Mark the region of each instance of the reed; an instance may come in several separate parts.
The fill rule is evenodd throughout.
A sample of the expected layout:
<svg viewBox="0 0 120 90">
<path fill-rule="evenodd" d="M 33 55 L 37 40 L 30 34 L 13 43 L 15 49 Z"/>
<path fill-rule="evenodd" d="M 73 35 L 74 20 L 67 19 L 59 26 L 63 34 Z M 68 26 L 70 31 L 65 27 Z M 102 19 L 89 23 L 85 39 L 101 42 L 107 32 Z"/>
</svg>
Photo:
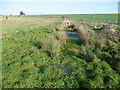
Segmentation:
<svg viewBox="0 0 120 90">
<path fill-rule="evenodd" d="M 80 27 L 79 25 L 78 34 L 81 44 L 86 45 L 88 44 L 86 43 L 91 44 L 94 42 L 94 31 L 89 29 L 87 26 L 85 26 L 81 25 Z"/>
</svg>

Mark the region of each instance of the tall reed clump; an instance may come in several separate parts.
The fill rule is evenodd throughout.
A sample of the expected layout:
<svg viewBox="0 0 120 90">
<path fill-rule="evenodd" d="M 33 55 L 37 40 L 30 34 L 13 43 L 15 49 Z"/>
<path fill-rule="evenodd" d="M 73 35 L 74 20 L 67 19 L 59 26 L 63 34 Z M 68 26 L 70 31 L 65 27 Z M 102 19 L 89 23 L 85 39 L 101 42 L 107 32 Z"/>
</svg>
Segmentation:
<svg viewBox="0 0 120 90">
<path fill-rule="evenodd" d="M 67 36 L 65 32 L 66 31 L 58 31 L 55 36 L 56 39 L 61 43 L 66 43 Z"/>
<path fill-rule="evenodd" d="M 64 29 L 61 23 L 59 26 L 57 24 L 54 28 L 54 33 L 52 35 L 48 35 L 43 38 L 42 41 L 42 49 L 45 50 L 49 51 L 50 52 L 50 56 L 55 57 L 59 56 L 60 48 L 62 44 L 62 43 L 66 43 L 67 36 L 64 30 L 62 29 Z"/>
<path fill-rule="evenodd" d="M 54 57 L 58 56 L 59 54 L 61 45 L 59 41 L 54 37 L 52 37 L 50 43 L 51 56 Z"/>
<path fill-rule="evenodd" d="M 46 51 L 50 52 L 50 56 L 53 57 L 55 57 L 59 55 L 60 47 L 61 46 L 59 41 L 53 36 L 48 36 L 42 39 L 42 48 L 45 52 Z"/>
<path fill-rule="evenodd" d="M 55 56 L 59 56 L 60 48 L 62 44 L 62 43 L 66 43 L 66 40 L 67 36 L 65 32 L 61 30 L 62 31 L 56 31 L 55 34 L 48 36 L 44 37 L 42 40 L 42 49 L 44 50 L 48 50 L 50 52 L 50 56 L 57 57 Z"/>
<path fill-rule="evenodd" d="M 105 39 L 103 37 L 102 38 L 100 34 L 96 33 L 92 30 L 87 27 L 88 26 L 81 25 L 80 27 L 79 25 L 78 34 L 80 41 L 80 43 L 85 46 L 88 46 L 88 44 L 91 49 L 92 47 L 92 50 L 101 49 L 105 46 Z"/>
<path fill-rule="evenodd" d="M 78 34 L 81 44 L 85 45 L 90 44 L 92 44 L 94 41 L 94 31 L 91 30 L 86 26 L 81 25 L 80 27 L 79 25 Z"/>
<path fill-rule="evenodd" d="M 55 38 L 61 43 L 66 43 L 67 35 L 65 32 L 64 28 L 65 29 L 64 23 L 65 24 L 63 21 L 61 24 L 54 28 L 55 34 L 56 32 Z"/>
</svg>

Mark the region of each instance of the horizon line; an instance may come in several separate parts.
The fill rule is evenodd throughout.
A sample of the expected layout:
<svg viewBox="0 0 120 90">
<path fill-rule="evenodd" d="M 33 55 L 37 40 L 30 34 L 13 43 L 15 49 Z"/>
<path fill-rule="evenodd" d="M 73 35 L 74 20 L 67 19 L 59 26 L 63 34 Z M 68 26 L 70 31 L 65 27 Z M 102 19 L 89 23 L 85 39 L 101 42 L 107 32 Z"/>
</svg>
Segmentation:
<svg viewBox="0 0 120 90">
<path fill-rule="evenodd" d="M 33 15 L 80 15 L 78 13 L 72 14 L 68 13 L 70 14 L 30 14 L 24 16 Z M 90 14 L 99 14 L 97 15 L 102 14 L 120 14 L 118 13 L 89 13 Z M 18 15 L 0 15 L 1 16 L 20 16 Z M 83 13 L 83 14 L 87 14 L 87 13 Z"/>
</svg>

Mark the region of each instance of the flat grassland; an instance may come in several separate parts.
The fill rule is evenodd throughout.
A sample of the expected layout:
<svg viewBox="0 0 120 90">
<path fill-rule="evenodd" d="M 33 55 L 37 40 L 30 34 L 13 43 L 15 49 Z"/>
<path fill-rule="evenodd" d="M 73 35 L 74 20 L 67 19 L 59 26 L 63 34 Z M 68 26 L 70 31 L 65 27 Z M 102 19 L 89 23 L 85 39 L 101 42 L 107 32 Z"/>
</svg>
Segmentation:
<svg viewBox="0 0 120 90">
<path fill-rule="evenodd" d="M 118 21 L 118 14 L 68 14 L 64 15 L 30 15 L 31 18 L 31 16 L 35 17 L 33 16 L 38 17 L 54 17 L 52 16 L 56 17 L 60 17 L 61 16 L 66 17 L 70 19 L 79 20 L 85 20 L 91 22 L 99 22 L 112 23 L 117 23 Z M 29 16 L 29 15 L 28 14 L 28 16 Z"/>
<path fill-rule="evenodd" d="M 2 87 L 5 88 L 119 88 L 119 81 L 120 81 L 119 77 L 120 73 L 119 62 L 120 57 L 119 52 L 119 43 L 105 38 L 97 37 L 98 35 L 99 33 L 95 34 L 96 37 L 91 37 L 88 39 L 89 33 L 85 32 L 82 37 L 80 37 L 81 33 L 79 33 L 80 40 L 78 39 L 67 39 L 68 35 L 67 35 L 66 31 L 69 31 L 69 28 L 63 26 L 65 25 L 61 17 L 62 16 L 69 18 L 77 23 L 79 19 L 84 19 L 85 15 L 59 15 L 53 16 L 55 15 L 48 16 L 32 16 L 20 17 L 14 16 L 16 17 L 10 16 L 7 21 L 3 16 L 2 25 L 3 29 L 2 30 L 2 38 L 1 36 L 2 42 L 2 56 Z M 110 15 L 111 20 L 115 23 L 116 17 Z M 86 21 L 90 19 L 91 15 L 87 15 Z M 84 44 L 82 40 L 89 42 L 89 44 Z M 106 21 L 110 19 L 105 16 Z M 102 18 L 102 16 L 97 15 L 97 17 Z M 74 29 L 73 32 L 77 32 Z M 95 30 L 90 31 L 91 32 Z"/>
</svg>

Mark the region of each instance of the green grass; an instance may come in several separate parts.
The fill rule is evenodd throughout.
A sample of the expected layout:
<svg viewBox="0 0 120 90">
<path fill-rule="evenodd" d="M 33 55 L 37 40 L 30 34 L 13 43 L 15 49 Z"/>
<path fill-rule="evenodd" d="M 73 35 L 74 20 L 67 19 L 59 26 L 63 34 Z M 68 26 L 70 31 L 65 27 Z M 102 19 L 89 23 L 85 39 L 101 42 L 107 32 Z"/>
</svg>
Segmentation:
<svg viewBox="0 0 120 90">
<path fill-rule="evenodd" d="M 34 17 L 46 17 L 50 18 L 55 17 L 59 17 L 63 16 L 68 18 L 70 19 L 79 20 L 77 21 L 82 20 L 83 20 L 91 22 L 100 22 L 113 23 L 117 23 L 118 21 L 118 15 L 116 14 L 65 14 L 67 15 L 64 14 L 62 15 L 27 15 L 31 17 L 31 16 Z"/>
<path fill-rule="evenodd" d="M 65 31 L 60 29 L 56 31 L 55 28 L 58 27 L 62 27 L 62 22 L 59 17 L 57 17 L 53 19 L 49 17 L 45 18 L 39 18 L 35 16 L 33 17 L 29 16 L 31 17 L 9 17 L 9 20 L 3 20 L 3 27 L 2 52 L 2 82 L 3 88 L 119 88 L 119 81 L 120 69 L 118 65 L 119 56 L 118 51 L 119 53 L 119 44 L 114 42 L 106 42 L 104 46 L 100 48 L 93 48 L 92 44 L 85 46 L 82 45 L 79 40 L 74 40 L 70 39 L 66 40 L 66 36 Z"/>
</svg>

